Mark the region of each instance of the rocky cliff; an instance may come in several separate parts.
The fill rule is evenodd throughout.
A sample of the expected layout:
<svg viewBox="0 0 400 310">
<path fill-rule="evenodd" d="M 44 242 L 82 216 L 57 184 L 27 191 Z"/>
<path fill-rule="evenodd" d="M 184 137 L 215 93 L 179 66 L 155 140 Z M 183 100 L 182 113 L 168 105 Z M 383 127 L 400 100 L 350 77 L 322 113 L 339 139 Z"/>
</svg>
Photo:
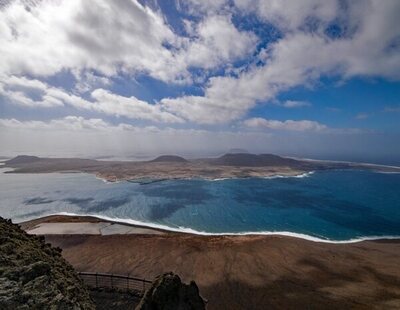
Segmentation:
<svg viewBox="0 0 400 310">
<path fill-rule="evenodd" d="M 172 273 L 167 273 L 157 277 L 150 288 L 142 299 L 140 303 L 136 308 L 136 310 L 201 310 L 205 309 L 205 303 L 199 294 L 198 286 L 193 281 L 189 284 L 182 283 L 180 277 Z"/>
<path fill-rule="evenodd" d="M 0 217 L 0 309 L 95 309 L 94 305 L 87 290 L 71 265 L 62 258 L 60 249 L 52 247 L 44 242 L 44 238 L 29 235 L 19 228 L 20 227 Z"/>
</svg>

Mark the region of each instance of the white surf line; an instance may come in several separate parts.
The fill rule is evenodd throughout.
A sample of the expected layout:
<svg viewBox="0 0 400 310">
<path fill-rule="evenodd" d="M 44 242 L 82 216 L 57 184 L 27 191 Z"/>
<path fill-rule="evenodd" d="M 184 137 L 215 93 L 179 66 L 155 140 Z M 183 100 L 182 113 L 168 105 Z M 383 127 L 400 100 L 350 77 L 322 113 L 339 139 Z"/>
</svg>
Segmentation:
<svg viewBox="0 0 400 310">
<path fill-rule="evenodd" d="M 154 178 L 154 179 L 150 178 L 149 180 L 173 181 L 180 180 L 197 180 L 215 182 L 228 180 L 249 179 L 264 179 L 287 178 L 301 178 L 308 177 L 315 173 L 315 171 L 309 171 L 303 173 L 292 175 L 273 174 L 269 176 L 260 176 L 238 177 L 230 177 L 216 178 L 200 177 L 202 176 L 196 177 L 169 178 L 161 179 Z M 95 178 L 102 181 L 107 184 L 115 184 L 123 182 L 127 182 L 128 180 L 124 180 L 109 181 L 105 179 L 95 175 Z M 138 179 L 132 178 L 134 179 L 128 179 L 131 181 L 140 181 L 144 178 L 136 178 Z M 86 174 L 91 174 L 90 172 Z M 130 182 L 133 183 L 135 182 Z"/>
<path fill-rule="evenodd" d="M 108 180 L 98 176 L 94 174 L 95 178 L 98 180 L 99 180 L 106 184 L 117 184 L 121 182 L 121 180 L 117 180 L 117 179 L 114 181 L 108 181 Z M 90 175 L 94 175 L 92 173 L 90 173 L 82 172 L 82 173 Z"/>
<path fill-rule="evenodd" d="M 243 232 L 235 233 L 229 232 L 213 233 L 202 231 L 198 231 L 193 229 L 180 226 L 176 228 L 160 224 L 149 223 L 131 219 L 124 219 L 94 214 L 80 214 L 65 212 L 61 212 L 42 216 L 64 215 L 67 216 L 89 216 L 105 220 L 123 224 L 127 224 L 162 230 L 180 233 L 193 234 L 191 235 L 214 236 L 255 236 L 259 235 L 266 236 L 285 236 L 297 238 L 320 243 L 341 244 L 349 244 L 363 241 L 386 240 L 395 240 L 400 239 L 400 235 L 374 236 L 370 236 L 355 238 L 344 240 L 324 239 L 305 234 L 286 231 L 269 231 Z"/>
<path fill-rule="evenodd" d="M 285 178 L 301 178 L 308 177 L 315 173 L 315 171 L 308 171 L 310 172 L 306 172 L 299 174 L 293 175 L 289 175 L 275 174 L 267 176 L 260 176 L 240 177 L 235 177 L 217 178 L 213 179 L 205 178 L 199 178 L 197 179 L 214 182 L 215 181 L 233 180 L 242 179 L 266 179 Z"/>
<path fill-rule="evenodd" d="M 280 174 L 274 175 L 263 177 L 262 178 L 266 179 L 283 178 L 303 178 L 308 177 L 315 173 L 315 171 L 311 171 L 307 172 L 295 175 L 278 175 Z"/>
<path fill-rule="evenodd" d="M 351 164 L 368 166 L 377 167 L 384 167 L 389 168 L 400 169 L 400 166 L 387 165 L 381 164 L 368 163 L 362 162 L 343 161 L 335 160 L 331 160 L 315 159 L 296 157 L 285 157 L 287 158 L 299 160 L 314 162 L 336 163 L 340 163 Z"/>
</svg>

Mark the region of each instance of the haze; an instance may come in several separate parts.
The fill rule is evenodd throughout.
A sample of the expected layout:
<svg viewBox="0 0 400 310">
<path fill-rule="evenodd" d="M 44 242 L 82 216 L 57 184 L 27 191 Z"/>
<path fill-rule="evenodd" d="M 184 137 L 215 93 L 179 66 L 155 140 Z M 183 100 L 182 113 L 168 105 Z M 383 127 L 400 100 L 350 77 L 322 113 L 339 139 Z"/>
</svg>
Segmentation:
<svg viewBox="0 0 400 310">
<path fill-rule="evenodd" d="M 20 154 L 47 156 L 64 156 L 130 158 L 150 157 L 162 154 L 178 154 L 191 157 L 223 154 L 234 147 L 257 153 L 274 153 L 290 156 L 400 164 L 400 43 L 400 1 L 289 1 L 254 1 L 246 0 L 224 1 L 133 1 L 8 1 L 0 6 L 0 156 L 11 157 Z"/>
</svg>

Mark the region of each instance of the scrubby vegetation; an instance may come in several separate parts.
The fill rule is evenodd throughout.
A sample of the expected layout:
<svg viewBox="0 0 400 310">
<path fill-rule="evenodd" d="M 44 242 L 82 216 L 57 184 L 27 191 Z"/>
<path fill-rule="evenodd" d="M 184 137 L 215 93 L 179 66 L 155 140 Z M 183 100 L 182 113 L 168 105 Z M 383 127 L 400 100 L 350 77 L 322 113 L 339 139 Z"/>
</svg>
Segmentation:
<svg viewBox="0 0 400 310">
<path fill-rule="evenodd" d="M 0 309 L 96 309 L 85 286 L 76 273 L 72 266 L 63 259 L 59 248 L 54 248 L 45 243 L 44 238 L 30 235 L 21 230 L 19 226 L 11 223 L 11 221 L 0 218 Z"/>
</svg>

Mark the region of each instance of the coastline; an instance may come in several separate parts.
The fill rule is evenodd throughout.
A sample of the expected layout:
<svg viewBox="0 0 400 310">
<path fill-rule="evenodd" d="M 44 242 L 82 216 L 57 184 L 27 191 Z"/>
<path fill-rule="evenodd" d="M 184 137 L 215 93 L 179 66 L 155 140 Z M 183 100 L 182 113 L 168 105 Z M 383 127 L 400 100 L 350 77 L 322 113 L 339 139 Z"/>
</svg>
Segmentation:
<svg viewBox="0 0 400 310">
<path fill-rule="evenodd" d="M 208 225 L 198 226 L 198 229 L 187 227 L 184 223 L 180 223 L 181 226 L 165 223 L 149 222 L 145 219 L 137 220 L 128 217 L 129 215 L 122 216 L 119 214 L 102 215 L 97 212 L 92 213 L 84 210 L 81 211 L 68 209 L 55 209 L 53 210 L 45 210 L 41 213 L 32 214 L 28 215 L 24 218 L 20 217 L 18 221 L 33 219 L 38 216 L 47 215 L 80 216 L 89 216 L 96 217 L 107 222 L 119 223 L 119 224 L 159 230 L 169 233 L 177 233 L 190 235 L 207 236 L 285 236 L 319 243 L 342 244 L 348 244 L 366 241 L 381 240 L 395 240 L 400 239 L 400 236 L 396 230 L 391 234 L 378 231 L 381 235 L 365 234 L 361 234 L 351 233 L 342 235 L 336 234 L 325 235 L 322 231 L 319 235 L 318 232 L 303 230 L 303 234 L 300 230 L 291 230 L 291 227 L 277 231 L 272 230 L 269 226 L 262 226 L 258 228 L 260 230 L 254 230 L 254 227 L 248 226 L 243 229 L 232 229 L 226 226 L 224 230 L 216 228 L 210 231 Z M 280 176 L 267 177 L 267 179 L 276 178 L 306 178 L 314 174 L 318 174 L 318 170 L 309 172 L 294 176 Z M 225 180 L 231 180 L 231 178 L 226 179 L 206 180 L 208 182 L 222 182 Z M 94 175 L 90 173 L 80 172 L 92 179 Z M 53 172 L 52 174 L 63 174 L 65 172 Z M 258 176 L 245 179 L 260 179 Z M 68 212 L 59 212 L 65 210 L 72 210 Z M 102 182 L 107 182 L 102 179 L 97 179 Z M 371 173 L 379 173 L 374 171 L 368 171 Z M 43 179 L 48 178 L 44 174 Z M 146 185 L 150 179 L 146 179 Z M 194 178 L 200 180 L 204 180 L 201 178 Z M 134 180 L 139 182 L 144 180 Z M 109 189 L 113 190 L 112 185 Z M 81 212 L 89 212 L 87 213 L 79 213 Z"/>
<path fill-rule="evenodd" d="M 114 218 L 95 214 L 80 214 L 64 212 L 59 212 L 19 223 L 25 229 L 31 225 L 46 223 L 82 223 L 103 222 L 111 224 L 117 224 L 123 226 L 127 226 L 135 228 L 151 230 L 164 234 L 177 235 L 202 236 L 207 237 L 238 237 L 242 236 L 247 237 L 267 236 L 285 237 L 299 239 L 317 243 L 334 244 L 353 244 L 368 241 L 382 241 L 389 240 L 400 241 L 400 236 L 367 236 L 345 240 L 336 240 L 320 238 L 314 236 L 286 231 L 271 231 L 249 232 L 240 232 L 236 233 L 230 232 L 213 233 L 209 232 L 199 231 L 189 228 L 181 227 L 175 228 L 160 224 L 150 223 L 129 219 Z M 63 234 L 61 233 L 48 233 L 51 234 Z M 79 231 L 73 234 L 80 234 Z"/>
<path fill-rule="evenodd" d="M 295 170 L 289 171 L 285 170 L 279 171 L 265 171 L 257 175 L 232 175 L 221 177 L 212 177 L 200 175 L 180 176 L 164 176 L 160 177 L 156 176 L 143 176 L 133 177 L 125 176 L 118 178 L 110 177 L 94 171 L 88 171 L 76 169 L 77 170 L 54 170 L 32 171 L 26 171 L 20 168 L 8 166 L 4 163 L 0 167 L 1 172 L 7 174 L 48 174 L 52 173 L 69 174 L 77 174 L 81 173 L 85 174 L 92 175 L 97 179 L 107 183 L 117 183 L 126 181 L 132 183 L 146 184 L 172 180 L 190 180 L 219 181 L 239 179 L 251 179 L 249 178 L 262 179 L 287 178 L 300 178 L 307 177 L 315 173 L 318 170 L 300 171 Z"/>
<path fill-rule="evenodd" d="M 208 309 L 335 309 L 366 309 L 399 308 L 400 302 L 400 240 L 379 240 L 342 244 L 316 242 L 288 236 L 270 235 L 213 236 L 163 231 L 152 228 L 153 233 L 117 233 L 104 235 L 100 234 L 81 234 L 79 230 L 69 234 L 52 234 L 49 230 L 44 236 L 47 242 L 62 249 L 62 255 L 78 271 L 87 271 L 105 273 L 126 274 L 151 280 L 159 274 L 170 271 L 177 272 L 184 282 L 196 281 L 202 296 L 208 300 Z M 24 229 L 31 230 L 41 222 L 56 222 L 53 228 L 66 222 L 94 224 L 105 221 L 96 217 L 53 216 L 32 221 L 20 224 Z"/>
<path fill-rule="evenodd" d="M 38 173 L 61 172 L 80 172 L 93 174 L 98 178 L 111 182 L 121 181 L 160 180 L 193 179 L 197 178 L 207 180 L 220 180 L 234 178 L 248 178 L 301 177 L 316 171 L 343 169 L 359 169 L 380 172 L 400 172 L 400 167 L 369 164 L 344 162 L 301 160 L 286 158 L 271 154 L 226 154 L 217 158 L 203 158 L 188 160 L 178 156 L 162 156 L 150 161 L 105 161 L 77 158 L 44 158 L 22 155 L 5 162 L 5 167 L 15 169 L 5 173 Z"/>
<path fill-rule="evenodd" d="M 116 183 L 123 182 L 140 183 L 144 180 L 152 180 L 147 183 L 152 183 L 171 180 L 190 180 L 219 181 L 238 179 L 248 179 L 252 178 L 259 179 L 288 178 L 300 178 L 309 176 L 316 172 L 315 170 L 305 171 L 301 171 L 263 172 L 253 175 L 230 175 L 222 177 L 216 176 L 217 177 L 212 177 L 200 175 L 176 176 L 164 176 L 166 175 L 159 176 L 155 175 L 134 177 L 128 176 L 122 176 L 117 178 L 95 172 L 80 170 L 65 170 L 43 171 L 21 171 L 17 168 L 12 167 L 6 166 L 0 166 L 0 169 L 11 169 L 1 172 L 7 174 L 48 174 L 52 173 L 69 174 L 77 174 L 81 173 L 91 175 L 100 180 L 106 183 Z"/>
</svg>

